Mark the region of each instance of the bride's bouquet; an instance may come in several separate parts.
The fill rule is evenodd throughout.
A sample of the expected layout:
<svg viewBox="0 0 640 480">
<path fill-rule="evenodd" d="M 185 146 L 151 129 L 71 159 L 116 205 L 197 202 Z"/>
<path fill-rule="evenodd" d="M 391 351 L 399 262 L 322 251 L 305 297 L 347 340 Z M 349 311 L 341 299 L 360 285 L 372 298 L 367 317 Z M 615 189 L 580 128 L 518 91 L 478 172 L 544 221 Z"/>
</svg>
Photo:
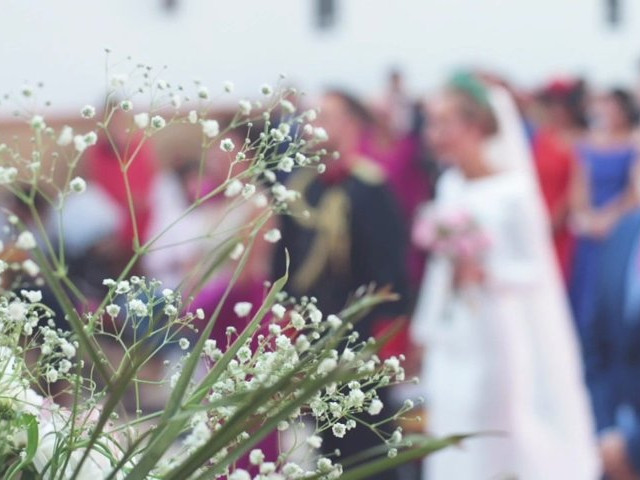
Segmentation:
<svg viewBox="0 0 640 480">
<path fill-rule="evenodd" d="M 426 206 L 419 214 L 414 224 L 412 235 L 412 239 L 415 245 L 433 254 L 447 257 L 453 260 L 478 260 L 482 258 L 492 243 L 489 237 L 471 213 L 463 209 L 457 208 L 437 208 Z"/>
</svg>

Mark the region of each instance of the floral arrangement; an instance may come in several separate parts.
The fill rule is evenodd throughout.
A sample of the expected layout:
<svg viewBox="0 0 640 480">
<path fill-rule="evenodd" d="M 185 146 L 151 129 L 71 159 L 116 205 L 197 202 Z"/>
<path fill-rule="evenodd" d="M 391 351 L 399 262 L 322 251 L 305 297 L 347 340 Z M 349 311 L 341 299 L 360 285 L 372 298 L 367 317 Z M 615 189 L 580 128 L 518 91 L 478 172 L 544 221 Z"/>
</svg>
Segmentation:
<svg viewBox="0 0 640 480">
<path fill-rule="evenodd" d="M 426 207 L 419 213 L 412 232 L 412 239 L 415 245 L 432 253 L 456 260 L 463 259 L 471 259 L 478 260 L 485 254 L 491 244 L 490 239 L 480 225 L 470 213 L 464 210 L 451 208 L 447 209 L 439 209 Z"/>
<path fill-rule="evenodd" d="M 352 325 L 365 311 L 394 296 L 367 288 L 340 312 L 320 312 L 314 298 L 292 298 L 285 293 L 287 275 L 269 285 L 261 305 L 238 301 L 233 312 L 247 321 L 243 328 L 228 327 L 224 346 L 211 338 L 214 327 L 256 244 L 279 242 L 280 233 L 271 221 L 275 214 L 285 214 L 298 195 L 279 181 L 279 173 L 301 168 L 323 170 L 325 130 L 314 125 L 316 110 L 297 111 L 295 89 L 262 85 L 260 101 L 240 100 L 233 119 L 223 125 L 209 114 L 216 100 L 200 81 L 188 88 L 162 80 L 162 72 L 144 65 L 129 66 L 126 75 L 120 62 L 118 72 L 108 74 L 108 92 L 103 112 L 88 104 L 78 114 L 87 121 L 95 122 L 94 128 L 80 133 L 67 126 L 57 130 L 48 126 L 38 101 L 39 87 L 26 86 L 14 97 L 18 116 L 31 128 L 30 152 L 4 142 L 0 146 L 0 186 L 16 200 L 16 206 L 2 209 L 6 219 L 1 247 L 0 334 L 0 476 L 4 479 L 192 479 L 226 478 L 230 480 L 320 478 L 358 479 L 448 446 L 461 438 L 404 437 L 401 430 L 382 428 L 413 410 L 410 400 L 389 418 L 366 424 L 386 442 L 384 451 L 363 452 L 368 461 L 347 469 L 348 459 L 311 453 L 304 465 L 297 461 L 296 451 L 321 446 L 323 431 L 343 438 L 360 422 L 363 411 L 376 418 L 383 408 L 378 389 L 406 381 L 400 358 L 379 359 L 380 342 L 358 337 Z M 250 203 L 257 212 L 248 223 L 232 231 L 209 232 L 225 238 L 211 247 L 181 289 L 167 289 L 160 281 L 133 273 L 137 264 L 149 254 L 165 232 L 145 240 L 136 229 L 137 210 L 127 174 L 143 145 L 160 132 L 180 124 L 199 131 L 202 145 L 195 197 L 180 218 L 195 212 L 216 196 L 225 199 L 228 211 Z M 123 175 L 134 233 L 131 258 L 116 278 L 105 278 L 103 297 L 92 305 L 69 275 L 64 219 L 69 199 L 84 195 L 91 183 L 78 174 L 88 151 L 101 139 L 111 144 Z M 193 297 L 220 268 L 231 265 L 233 273 L 217 307 L 211 314 L 190 307 Z M 277 458 L 268 460 L 258 446 L 265 437 L 287 431 L 306 419 L 315 427 L 311 435 L 290 446 L 281 446 Z M 226 154 L 230 165 L 223 182 L 208 189 L 204 169 L 212 149 Z M 170 391 L 162 409 L 147 409 L 143 401 L 144 389 L 150 386 Z M 164 375 L 149 380 L 144 371 L 156 358 L 164 358 Z M 117 115 L 126 119 L 126 140 L 116 141 L 111 124 Z M 258 134 L 237 146 L 230 134 L 240 128 Z M 50 292 L 64 314 L 57 316 L 42 292 Z M 234 85 L 226 83 L 220 95 L 231 94 Z M 107 341 L 119 352 L 115 356 L 104 347 Z M 240 467 L 241 458 L 248 458 L 250 467 Z M 47 225 L 58 227 L 54 240 Z M 51 213 L 44 219 L 43 202 Z M 169 349 L 174 357 L 161 356 Z"/>
</svg>

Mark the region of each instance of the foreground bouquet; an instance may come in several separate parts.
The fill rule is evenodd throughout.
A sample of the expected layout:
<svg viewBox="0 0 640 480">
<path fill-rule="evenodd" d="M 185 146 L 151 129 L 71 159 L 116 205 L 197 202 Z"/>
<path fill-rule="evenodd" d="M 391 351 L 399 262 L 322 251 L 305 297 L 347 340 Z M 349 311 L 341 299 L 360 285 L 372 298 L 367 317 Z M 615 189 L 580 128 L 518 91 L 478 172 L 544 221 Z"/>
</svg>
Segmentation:
<svg viewBox="0 0 640 480">
<path fill-rule="evenodd" d="M 291 298 L 285 293 L 287 275 L 266 286 L 262 303 L 237 302 L 232 306 L 239 325 L 226 327 L 223 343 L 211 337 L 235 287 L 241 282 L 254 247 L 279 241 L 280 234 L 271 222 L 275 213 L 285 214 L 299 193 L 287 189 L 278 179 L 295 168 L 323 169 L 325 131 L 313 125 L 315 110 L 297 112 L 295 90 L 263 85 L 261 101 L 239 100 L 237 111 L 224 123 L 210 116 L 214 96 L 198 81 L 191 90 L 169 83 L 150 67 L 138 64 L 125 73 L 111 74 L 103 114 L 89 104 L 80 111 L 85 126 L 81 133 L 68 126 L 55 130 L 39 112 L 38 89 L 26 85 L 17 96 L 18 113 L 31 128 L 31 150 L 0 144 L 0 183 L 14 202 L 3 210 L 7 220 L 0 245 L 2 284 L 0 295 L 0 476 L 4 479 L 210 479 L 362 478 L 444 447 L 460 439 L 405 438 L 400 430 L 385 427 L 414 408 L 409 400 L 396 413 L 366 425 L 384 440 L 384 449 L 366 453 L 349 469 L 349 459 L 315 453 L 326 431 L 343 438 L 362 420 L 360 414 L 382 417 L 379 389 L 405 381 L 401 358 L 379 359 L 379 342 L 359 337 L 351 328 L 360 315 L 394 295 L 364 288 L 342 312 L 320 312 L 313 298 Z M 66 231 L 73 201 L 89 193 L 92 186 L 80 173 L 87 154 L 101 141 L 110 146 L 122 176 L 132 231 L 132 253 L 117 276 L 104 275 L 100 295 L 89 298 L 85 289 L 73 282 L 68 259 L 74 253 Z M 149 239 L 143 237 L 130 173 L 146 143 L 160 133 L 179 126 L 198 131 L 201 146 L 189 205 Z M 212 228 L 192 241 L 217 239 L 203 244 L 196 263 L 176 288 L 135 271 L 182 222 L 217 198 L 224 202 L 226 216 L 249 204 L 253 213 L 241 226 Z M 230 275 L 219 300 L 211 313 L 191 305 L 209 279 L 226 268 Z M 314 431 L 289 446 L 280 442 L 277 457 L 267 459 L 259 443 L 271 435 L 281 435 L 306 421 Z M 217 185 L 207 183 L 211 152 L 222 152 L 225 171 Z M 144 400 L 165 393 L 161 408 L 147 406 Z M 225 84 L 223 91 L 230 95 L 232 84 Z"/>
</svg>

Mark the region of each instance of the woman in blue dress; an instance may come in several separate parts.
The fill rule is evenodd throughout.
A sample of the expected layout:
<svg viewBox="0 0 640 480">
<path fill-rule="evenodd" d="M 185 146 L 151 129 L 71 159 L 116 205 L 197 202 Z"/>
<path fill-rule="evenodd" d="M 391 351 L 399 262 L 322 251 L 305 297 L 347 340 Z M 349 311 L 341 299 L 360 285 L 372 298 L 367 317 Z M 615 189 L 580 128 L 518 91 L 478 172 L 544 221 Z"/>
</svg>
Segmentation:
<svg viewBox="0 0 640 480">
<path fill-rule="evenodd" d="M 614 89 L 597 99 L 593 105 L 594 129 L 585 141 L 578 146 L 578 159 L 572 187 L 572 226 L 577 238 L 572 274 L 569 291 L 572 308 L 577 327 L 581 333 L 592 316 L 595 301 L 598 270 L 603 242 L 622 217 L 639 204 L 638 187 L 638 150 L 633 140 L 633 131 L 638 115 L 632 96 L 624 90 Z"/>
</svg>

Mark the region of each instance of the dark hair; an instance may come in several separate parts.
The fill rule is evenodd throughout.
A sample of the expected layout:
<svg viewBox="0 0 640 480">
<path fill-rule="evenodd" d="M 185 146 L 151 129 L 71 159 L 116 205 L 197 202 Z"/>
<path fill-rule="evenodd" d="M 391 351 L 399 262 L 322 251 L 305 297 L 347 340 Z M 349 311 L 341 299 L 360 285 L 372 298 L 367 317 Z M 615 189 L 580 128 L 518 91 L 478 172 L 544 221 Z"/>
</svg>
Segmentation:
<svg viewBox="0 0 640 480">
<path fill-rule="evenodd" d="M 376 119 L 369 109 L 354 95 L 342 89 L 329 89 L 325 91 L 325 95 L 337 97 L 345 106 L 350 114 L 365 128 L 371 127 L 376 123 Z"/>
<path fill-rule="evenodd" d="M 558 105 L 562 107 L 566 110 L 575 126 L 583 128 L 587 127 L 588 123 L 585 101 L 586 99 L 586 82 L 582 79 L 578 79 L 564 84 L 558 81 L 551 83 L 538 93 L 537 98 L 544 105 Z"/>
<path fill-rule="evenodd" d="M 622 111 L 629 124 L 633 126 L 638 123 L 639 117 L 638 107 L 632 95 L 627 90 L 620 88 L 614 88 L 609 91 L 609 95 L 617 104 Z"/>
</svg>

